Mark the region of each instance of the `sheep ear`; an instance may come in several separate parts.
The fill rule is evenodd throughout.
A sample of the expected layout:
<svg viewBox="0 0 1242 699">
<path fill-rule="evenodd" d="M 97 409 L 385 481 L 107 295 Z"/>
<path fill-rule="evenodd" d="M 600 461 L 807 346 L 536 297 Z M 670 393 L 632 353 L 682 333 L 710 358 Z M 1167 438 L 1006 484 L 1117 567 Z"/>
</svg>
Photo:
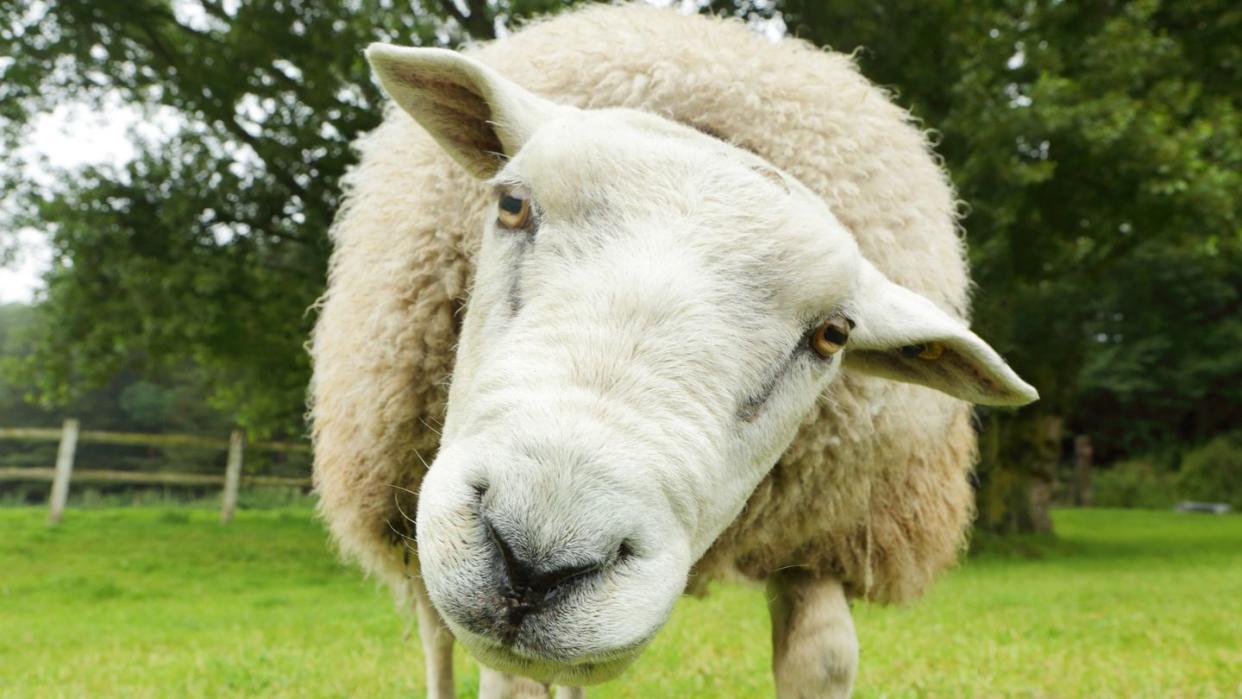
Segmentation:
<svg viewBox="0 0 1242 699">
<path fill-rule="evenodd" d="M 392 99 L 430 133 L 446 152 L 473 175 L 482 179 L 489 178 L 520 149 L 539 125 L 556 109 L 555 105 L 532 94 L 476 61 L 450 50 L 427 48 L 408 48 L 376 43 L 368 47 L 366 55 L 379 82 Z"/>
<path fill-rule="evenodd" d="M 858 287 L 852 310 L 856 326 L 850 334 L 844 356 L 844 367 L 891 379 L 928 386 L 965 400 L 986 405 L 1022 405 L 1038 400 L 1038 391 L 1018 376 L 992 348 L 961 322 L 940 309 L 928 299 L 889 280 L 866 260 L 862 260 Z"/>
</svg>

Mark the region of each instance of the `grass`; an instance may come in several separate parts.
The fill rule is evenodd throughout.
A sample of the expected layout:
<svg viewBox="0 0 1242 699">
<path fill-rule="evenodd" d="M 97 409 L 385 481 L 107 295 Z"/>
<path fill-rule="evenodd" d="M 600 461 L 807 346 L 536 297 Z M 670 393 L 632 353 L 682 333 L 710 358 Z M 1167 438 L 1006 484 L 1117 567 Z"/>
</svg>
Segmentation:
<svg viewBox="0 0 1242 699">
<path fill-rule="evenodd" d="M 47 528 L 43 509 L 0 508 L 0 696 L 183 697 L 207 696 L 374 697 L 418 696 L 423 686 L 415 633 L 386 593 L 334 559 L 321 528 L 306 509 L 242 512 L 234 525 L 223 527 L 209 510 L 160 508 L 70 510 L 61 528 Z M 986 553 L 945 577 L 923 601 L 903 609 L 857 605 L 855 615 L 863 651 L 857 694 L 863 697 L 1242 697 L 1242 517 L 1193 516 L 1162 512 L 1093 510 L 1057 512 L 1058 541 L 1031 545 L 1035 558 Z M 653 646 L 623 678 L 591 690 L 591 697 L 760 697 L 772 694 L 765 601 L 760 588 L 720 586 L 705 600 L 685 599 Z M 458 688 L 472 697 L 478 685 L 473 662 L 460 654 Z"/>
</svg>

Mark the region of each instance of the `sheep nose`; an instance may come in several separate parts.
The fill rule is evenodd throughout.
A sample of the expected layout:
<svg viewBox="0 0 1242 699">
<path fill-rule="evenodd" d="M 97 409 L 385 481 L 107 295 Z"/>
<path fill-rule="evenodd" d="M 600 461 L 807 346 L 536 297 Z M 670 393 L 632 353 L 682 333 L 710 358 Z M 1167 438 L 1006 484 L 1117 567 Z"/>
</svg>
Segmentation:
<svg viewBox="0 0 1242 699">
<path fill-rule="evenodd" d="M 499 587 L 504 606 L 505 620 L 510 627 L 516 628 L 527 615 L 552 601 L 573 581 L 595 573 L 603 567 L 603 563 L 598 561 L 539 570 L 533 561 L 522 555 L 517 550 L 488 519 L 484 518 L 484 524 L 490 539 L 500 554 Z"/>
</svg>

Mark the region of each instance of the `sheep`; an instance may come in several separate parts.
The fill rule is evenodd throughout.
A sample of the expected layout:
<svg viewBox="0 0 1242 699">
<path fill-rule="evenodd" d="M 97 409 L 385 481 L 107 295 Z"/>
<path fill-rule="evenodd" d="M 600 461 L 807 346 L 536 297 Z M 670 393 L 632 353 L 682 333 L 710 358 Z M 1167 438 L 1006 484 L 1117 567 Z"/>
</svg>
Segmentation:
<svg viewBox="0 0 1242 699">
<path fill-rule="evenodd" d="M 845 57 L 790 38 L 771 43 L 739 23 L 637 5 L 596 6 L 556 16 L 464 53 L 374 45 L 367 56 L 392 103 L 381 126 L 357 142 L 361 162 L 347 175 L 328 280 L 312 342 L 311 412 L 319 509 L 340 551 L 388 584 L 417 613 L 430 697 L 453 697 L 452 646 L 459 639 L 484 663 L 481 696 L 541 696 L 549 683 L 577 688 L 618 676 L 665 621 L 677 597 L 721 578 L 766 581 L 771 602 L 777 696 L 848 696 L 859 660 L 848 600 L 903 601 L 916 597 L 961 550 L 973 507 L 968 475 L 977 451 L 969 402 L 1017 406 L 1038 397 L 967 325 L 969 282 L 952 189 L 921 130 Z"/>
</svg>

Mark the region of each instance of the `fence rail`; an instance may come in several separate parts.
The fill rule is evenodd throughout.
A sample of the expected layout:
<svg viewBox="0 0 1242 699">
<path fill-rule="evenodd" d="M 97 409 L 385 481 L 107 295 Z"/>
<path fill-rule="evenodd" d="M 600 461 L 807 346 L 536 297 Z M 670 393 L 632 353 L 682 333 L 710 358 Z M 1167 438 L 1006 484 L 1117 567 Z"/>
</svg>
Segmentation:
<svg viewBox="0 0 1242 699">
<path fill-rule="evenodd" d="M 225 485 L 225 476 L 202 473 L 150 472 L 106 469 L 80 469 L 73 471 L 73 482 L 134 484 L 141 485 Z M 0 467 L 0 481 L 54 481 L 55 469 L 51 467 Z M 311 487 L 311 478 L 277 476 L 241 475 L 240 486 L 268 486 Z"/>
<path fill-rule="evenodd" d="M 180 447 L 224 450 L 229 447 L 230 439 L 180 434 L 159 434 L 95 431 L 79 431 L 78 441 L 85 443 L 171 448 Z M 64 428 L 0 428 L 0 440 L 42 441 L 57 442 L 62 438 Z M 280 441 L 261 441 L 248 443 L 247 447 L 253 449 L 294 453 L 308 453 L 310 448 L 308 444 Z"/>
<path fill-rule="evenodd" d="M 80 430 L 78 419 L 65 419 L 62 428 L 0 428 L 0 440 L 59 442 L 56 466 L 52 468 L 26 468 L 0 467 L 0 481 L 51 480 L 52 485 L 49 501 L 49 520 L 51 524 L 58 524 L 63 517 L 71 480 L 94 482 L 163 485 L 218 485 L 223 487 L 221 519 L 225 524 L 233 520 L 240 485 L 310 487 L 310 478 L 267 476 L 246 476 L 242 474 L 243 456 L 245 448 L 291 453 L 309 453 L 310 445 L 294 442 L 264 441 L 247 444 L 241 430 L 234 430 L 227 439 L 181 434 L 153 434 Z M 149 472 L 96 469 L 74 471 L 73 466 L 78 442 L 117 445 L 228 450 L 224 474 Z"/>
</svg>

